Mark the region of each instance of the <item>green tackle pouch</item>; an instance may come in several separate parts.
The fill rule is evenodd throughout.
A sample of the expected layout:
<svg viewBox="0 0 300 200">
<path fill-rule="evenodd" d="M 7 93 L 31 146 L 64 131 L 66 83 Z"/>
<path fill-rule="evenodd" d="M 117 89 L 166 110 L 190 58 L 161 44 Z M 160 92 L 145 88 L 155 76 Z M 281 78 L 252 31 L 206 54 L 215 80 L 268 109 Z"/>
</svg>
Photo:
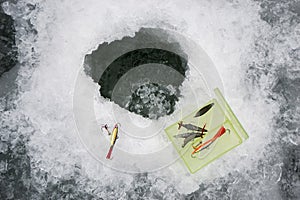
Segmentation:
<svg viewBox="0 0 300 200">
<path fill-rule="evenodd" d="M 196 172 L 211 162 L 242 143 L 242 142 L 248 138 L 248 135 L 232 111 L 230 107 L 223 96 L 218 88 L 214 89 L 216 97 L 208 102 L 202 107 L 197 109 L 193 112 L 166 128 L 165 131 L 180 156 L 191 173 L 195 173 Z M 181 120 L 183 124 L 191 124 L 203 128 L 204 124 L 207 131 L 203 137 L 204 138 L 198 137 L 193 140 L 185 145 L 184 148 L 182 147 L 184 138 L 179 138 L 175 135 L 190 133 L 195 131 L 189 130 L 182 126 L 178 129 L 179 125 L 177 124 L 181 122 Z M 198 146 L 201 140 L 203 144 L 214 137 L 218 131 L 223 125 L 226 130 L 225 133 L 200 151 L 192 155 L 192 153 L 194 150 L 193 146 Z M 197 112 L 202 108 L 207 105 L 213 103 L 213 106 L 203 115 L 198 117 L 194 117 Z"/>
</svg>

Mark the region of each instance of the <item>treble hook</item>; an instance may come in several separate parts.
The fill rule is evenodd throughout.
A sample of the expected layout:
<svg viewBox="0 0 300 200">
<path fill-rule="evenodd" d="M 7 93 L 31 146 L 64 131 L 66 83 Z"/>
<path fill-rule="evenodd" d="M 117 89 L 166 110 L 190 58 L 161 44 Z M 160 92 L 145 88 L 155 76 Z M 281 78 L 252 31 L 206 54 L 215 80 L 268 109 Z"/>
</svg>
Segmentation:
<svg viewBox="0 0 300 200">
<path fill-rule="evenodd" d="M 108 126 L 109 125 L 105 124 L 101 126 L 102 131 L 104 128 L 107 132 L 109 136 L 111 134 L 108 128 Z"/>
</svg>

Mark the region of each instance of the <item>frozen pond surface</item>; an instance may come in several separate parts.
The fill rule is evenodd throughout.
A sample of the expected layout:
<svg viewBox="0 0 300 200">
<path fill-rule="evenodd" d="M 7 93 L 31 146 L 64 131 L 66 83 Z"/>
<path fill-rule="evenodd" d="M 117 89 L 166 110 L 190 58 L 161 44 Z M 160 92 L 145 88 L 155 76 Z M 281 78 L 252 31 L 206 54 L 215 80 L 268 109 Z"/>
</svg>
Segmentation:
<svg viewBox="0 0 300 200">
<path fill-rule="evenodd" d="M 1 135 L 0 152 L 0 199 L 156 199 L 300 199 L 300 137 L 299 133 L 300 87 L 300 3 L 296 1 L 183 1 L 98 1 L 94 0 L 80 1 L 51 1 L 23 0 L 7 2 L 1 4 L 5 13 L 12 16 L 16 30 L 15 34 L 18 57 L 18 65 L 0 76 L 0 131 Z M 74 113 L 74 97 L 78 74 L 83 73 L 84 57 L 102 44 L 107 44 L 125 37 L 133 37 L 142 28 L 158 28 L 173 31 L 191 39 L 205 51 L 214 64 L 222 82 L 225 96 L 248 133 L 250 137 L 245 143 L 203 169 L 194 175 L 190 175 L 182 164 L 177 162 L 150 173 L 125 173 L 113 169 L 94 158 L 86 145 L 80 139 Z M 94 94 L 93 107 L 102 109 L 104 113 L 95 111 L 96 119 L 101 119 L 101 115 L 108 116 L 107 120 L 113 123 L 114 117 L 108 105 L 115 108 L 120 114 L 128 111 Z M 93 78 L 84 74 L 87 86 L 93 91 L 100 91 Z M 138 121 L 139 126 L 148 126 L 150 122 L 131 112 L 131 120 Z M 196 74 L 188 70 L 189 85 L 196 86 L 201 80 L 192 77 Z M 177 106 L 184 104 L 184 96 L 190 95 L 183 90 Z M 132 154 L 139 153 L 133 144 L 131 149 L 126 150 Z M 157 121 L 168 119 L 171 115 L 162 117 Z M 190 57 L 193 53 L 191 49 L 186 55 Z M 2 52 L 0 60 L 7 55 Z M 120 146 L 129 147 L 120 142 Z M 84 103 L 80 108 L 85 109 Z"/>
</svg>

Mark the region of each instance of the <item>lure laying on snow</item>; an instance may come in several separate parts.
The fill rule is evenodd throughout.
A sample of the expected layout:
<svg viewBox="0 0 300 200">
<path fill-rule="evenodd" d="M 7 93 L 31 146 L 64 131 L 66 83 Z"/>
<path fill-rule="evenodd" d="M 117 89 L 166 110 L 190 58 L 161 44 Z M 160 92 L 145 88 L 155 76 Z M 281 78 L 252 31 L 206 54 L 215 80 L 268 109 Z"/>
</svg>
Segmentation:
<svg viewBox="0 0 300 200">
<path fill-rule="evenodd" d="M 106 157 L 106 159 L 110 159 L 111 157 L 112 151 L 117 139 L 118 139 L 118 127 L 117 123 L 114 127 L 114 128 L 111 135 L 111 143 L 110 148 Z"/>
</svg>

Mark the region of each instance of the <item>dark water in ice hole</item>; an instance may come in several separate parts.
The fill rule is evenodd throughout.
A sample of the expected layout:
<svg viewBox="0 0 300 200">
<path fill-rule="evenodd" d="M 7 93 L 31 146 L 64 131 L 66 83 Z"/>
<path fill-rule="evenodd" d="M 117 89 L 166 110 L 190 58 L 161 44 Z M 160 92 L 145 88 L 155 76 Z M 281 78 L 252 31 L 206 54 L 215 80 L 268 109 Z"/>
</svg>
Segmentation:
<svg viewBox="0 0 300 200">
<path fill-rule="evenodd" d="M 176 41 L 170 42 L 164 39 L 170 37 L 164 30 L 156 29 L 142 28 L 133 38 L 126 37 L 108 44 L 100 44 L 97 49 L 85 57 L 85 70 L 101 87 L 99 92 L 104 98 L 108 98 L 123 108 L 147 118 L 153 119 L 157 119 L 162 116 L 172 114 L 174 111 L 176 102 L 180 96 L 180 86 L 184 80 L 186 71 L 188 68 L 187 61 L 187 56 L 181 49 L 179 45 Z"/>
</svg>

